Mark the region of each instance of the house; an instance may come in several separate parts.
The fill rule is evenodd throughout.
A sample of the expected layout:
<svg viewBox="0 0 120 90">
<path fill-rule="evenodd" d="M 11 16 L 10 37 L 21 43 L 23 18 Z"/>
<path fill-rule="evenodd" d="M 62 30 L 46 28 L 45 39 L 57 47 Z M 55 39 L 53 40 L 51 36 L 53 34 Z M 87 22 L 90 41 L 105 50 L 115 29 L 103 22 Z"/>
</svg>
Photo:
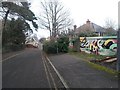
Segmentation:
<svg viewBox="0 0 120 90">
<path fill-rule="evenodd" d="M 74 33 L 77 35 L 79 35 L 81 33 L 87 33 L 91 32 L 97 34 L 99 36 L 103 36 L 106 31 L 106 29 L 90 21 L 88 20 L 90 19 L 88 19 L 85 24 L 84 24 L 81 26 L 77 28 L 76 29 Z"/>
<path fill-rule="evenodd" d="M 26 41 L 25 43 L 26 47 L 31 48 L 37 48 L 39 44 L 39 42 L 33 37 L 28 37 L 27 36 Z"/>
<path fill-rule="evenodd" d="M 70 42 L 69 45 L 71 47 L 75 46 L 73 44 L 73 42 L 74 40 L 79 37 L 80 33 L 87 33 L 85 34 L 93 33 L 97 36 L 102 36 L 106 33 L 106 29 L 92 22 L 88 19 L 85 24 L 84 24 L 81 26 L 77 28 L 77 27 L 78 26 L 74 25 L 73 29 L 69 29 L 68 31 L 69 41 Z"/>
</svg>

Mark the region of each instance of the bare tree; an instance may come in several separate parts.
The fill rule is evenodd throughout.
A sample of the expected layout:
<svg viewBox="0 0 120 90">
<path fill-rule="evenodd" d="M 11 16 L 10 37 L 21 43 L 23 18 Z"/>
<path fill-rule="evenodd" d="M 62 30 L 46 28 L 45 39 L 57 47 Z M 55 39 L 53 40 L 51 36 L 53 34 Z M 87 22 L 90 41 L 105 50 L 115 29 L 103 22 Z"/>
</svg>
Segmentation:
<svg viewBox="0 0 120 90">
<path fill-rule="evenodd" d="M 116 35 L 117 33 L 116 29 L 115 31 L 116 25 L 115 21 L 109 18 L 106 18 L 105 22 L 105 26 L 104 27 L 106 31 L 105 31 L 107 35 Z"/>
<path fill-rule="evenodd" d="M 65 10 L 63 5 L 59 2 L 57 1 L 59 0 L 51 0 L 48 2 L 47 2 L 44 0 L 44 2 L 41 2 L 42 10 L 43 10 L 42 15 L 41 14 L 39 18 L 41 26 L 43 29 L 46 29 L 50 31 L 50 38 L 53 37 L 55 38 L 57 34 L 58 35 L 60 30 L 64 30 L 63 29 L 68 27 L 68 26 L 72 25 L 72 21 L 69 16 L 69 14 L 70 16 L 69 11 Z"/>
<path fill-rule="evenodd" d="M 106 18 L 105 21 L 105 28 L 113 28 L 114 30 L 115 26 L 116 28 L 115 21 L 110 18 Z"/>
</svg>

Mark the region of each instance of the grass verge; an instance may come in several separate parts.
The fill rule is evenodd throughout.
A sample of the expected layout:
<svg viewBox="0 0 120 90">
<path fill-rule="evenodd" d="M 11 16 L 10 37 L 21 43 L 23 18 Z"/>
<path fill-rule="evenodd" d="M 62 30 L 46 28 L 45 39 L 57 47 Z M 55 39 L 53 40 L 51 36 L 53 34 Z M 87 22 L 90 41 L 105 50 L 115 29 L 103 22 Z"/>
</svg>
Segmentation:
<svg viewBox="0 0 120 90">
<path fill-rule="evenodd" d="M 90 62 L 91 59 L 101 60 L 107 58 L 104 56 L 92 54 L 88 54 L 83 52 L 69 52 L 70 55 L 73 55 L 87 62 L 87 64 L 88 64 L 92 67 L 96 69 L 104 71 L 114 75 L 118 75 L 119 74 L 120 76 L 120 72 L 117 71 L 106 67 L 101 65 Z"/>
<path fill-rule="evenodd" d="M 92 54 L 88 54 L 84 52 L 68 52 L 71 54 L 79 57 L 86 60 L 101 60 L 106 58 L 106 56 L 98 55 Z"/>
</svg>

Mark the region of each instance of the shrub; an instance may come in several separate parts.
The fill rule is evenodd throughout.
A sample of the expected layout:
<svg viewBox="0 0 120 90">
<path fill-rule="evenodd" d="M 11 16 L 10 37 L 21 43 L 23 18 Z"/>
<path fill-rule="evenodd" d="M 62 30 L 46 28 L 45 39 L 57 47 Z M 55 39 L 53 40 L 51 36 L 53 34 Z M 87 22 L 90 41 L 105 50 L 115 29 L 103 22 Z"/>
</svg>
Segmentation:
<svg viewBox="0 0 120 90">
<path fill-rule="evenodd" d="M 57 39 L 57 41 L 53 41 L 45 42 L 43 46 L 43 49 L 45 52 L 51 54 L 49 53 L 56 54 L 57 52 L 58 49 L 58 53 L 66 53 L 68 52 L 69 39 L 66 37 L 59 37 L 61 38 Z"/>
<path fill-rule="evenodd" d="M 13 51 L 17 51 L 25 48 L 25 45 L 19 44 L 15 44 L 13 43 L 10 47 L 11 50 Z"/>
<path fill-rule="evenodd" d="M 10 43 L 8 43 L 2 47 L 2 53 L 6 53 L 16 51 L 21 50 L 25 48 L 25 45 L 23 44 L 17 44 L 11 43 L 13 44 Z"/>
<path fill-rule="evenodd" d="M 50 54 L 48 53 L 53 53 L 53 54 L 57 53 L 57 43 L 56 42 L 48 41 L 50 42 L 45 42 L 43 46 L 43 50 L 47 53 Z"/>
<path fill-rule="evenodd" d="M 68 51 L 69 42 L 69 38 L 67 37 L 62 37 L 58 39 L 58 51 L 60 52 L 67 53 Z"/>
</svg>

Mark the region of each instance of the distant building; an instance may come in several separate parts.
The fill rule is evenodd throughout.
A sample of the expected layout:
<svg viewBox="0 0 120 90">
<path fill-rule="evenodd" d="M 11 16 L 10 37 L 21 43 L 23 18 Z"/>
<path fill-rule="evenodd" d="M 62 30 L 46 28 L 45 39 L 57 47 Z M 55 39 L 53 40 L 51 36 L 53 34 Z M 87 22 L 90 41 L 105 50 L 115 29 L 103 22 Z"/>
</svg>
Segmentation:
<svg viewBox="0 0 120 90">
<path fill-rule="evenodd" d="M 39 42 L 42 43 L 44 43 L 46 40 L 46 38 L 40 38 Z"/>
<path fill-rule="evenodd" d="M 69 37 L 69 42 L 70 40 L 69 46 L 72 47 L 73 47 L 73 40 L 74 42 L 75 38 L 78 38 L 81 33 L 83 34 L 84 33 L 88 34 L 91 33 L 96 35 L 97 36 L 104 36 L 106 33 L 106 29 L 92 22 L 88 19 L 85 24 L 81 25 L 83 26 L 77 27 L 75 24 L 73 29 L 68 29 L 68 34 L 67 34 Z"/>
<path fill-rule="evenodd" d="M 37 48 L 39 43 L 34 39 L 36 38 L 29 37 L 27 39 L 26 37 L 26 42 L 25 43 L 26 47 L 31 48 Z"/>
<path fill-rule="evenodd" d="M 74 33 L 77 35 L 79 35 L 81 33 L 87 33 L 92 32 L 98 35 L 99 36 L 103 36 L 106 30 L 104 30 L 106 29 L 90 21 L 89 22 L 89 18 L 86 22 L 86 24 L 84 24 L 81 26 L 77 28 L 76 29 Z"/>
</svg>

